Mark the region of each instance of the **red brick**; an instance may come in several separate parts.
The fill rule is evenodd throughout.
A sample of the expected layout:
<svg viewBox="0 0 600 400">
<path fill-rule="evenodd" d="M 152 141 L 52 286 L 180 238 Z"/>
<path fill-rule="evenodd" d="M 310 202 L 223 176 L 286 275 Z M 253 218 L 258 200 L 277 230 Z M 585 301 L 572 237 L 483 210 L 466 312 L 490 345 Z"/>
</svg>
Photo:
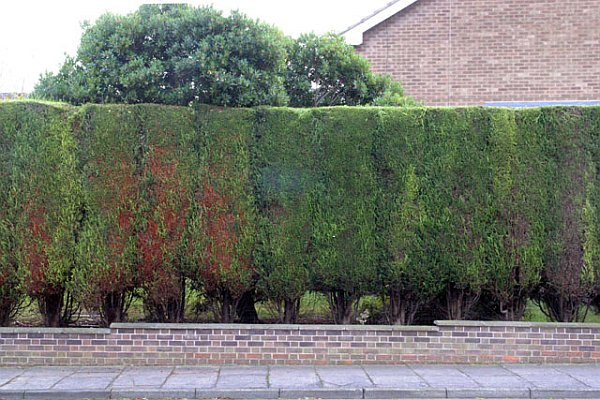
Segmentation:
<svg viewBox="0 0 600 400">
<path fill-rule="evenodd" d="M 364 42 L 356 50 L 370 60 L 373 72 L 389 74 L 404 83 L 406 93 L 429 105 L 454 105 L 481 104 L 491 101 L 587 100 L 600 99 L 600 66 L 598 24 L 600 20 L 600 5 L 598 0 L 571 0 L 555 1 L 533 0 L 420 0 L 364 33 Z"/>
</svg>

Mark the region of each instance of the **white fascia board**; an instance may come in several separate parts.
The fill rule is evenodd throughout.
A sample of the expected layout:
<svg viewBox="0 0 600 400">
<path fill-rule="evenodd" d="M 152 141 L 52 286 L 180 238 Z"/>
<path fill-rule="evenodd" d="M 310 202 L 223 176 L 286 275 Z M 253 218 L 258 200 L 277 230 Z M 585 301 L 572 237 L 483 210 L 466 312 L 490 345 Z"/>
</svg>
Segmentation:
<svg viewBox="0 0 600 400">
<path fill-rule="evenodd" d="M 368 18 L 343 32 L 342 35 L 348 44 L 355 46 L 357 46 L 363 43 L 363 34 L 368 30 L 408 7 L 419 0 L 399 0 L 369 17 Z"/>
</svg>

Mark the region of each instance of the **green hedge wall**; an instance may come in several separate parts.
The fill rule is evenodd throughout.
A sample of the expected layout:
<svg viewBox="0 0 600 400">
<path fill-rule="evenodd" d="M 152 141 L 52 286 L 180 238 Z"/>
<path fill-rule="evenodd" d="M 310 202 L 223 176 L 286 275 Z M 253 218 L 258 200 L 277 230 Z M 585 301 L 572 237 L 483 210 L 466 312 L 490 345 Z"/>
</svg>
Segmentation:
<svg viewBox="0 0 600 400">
<path fill-rule="evenodd" d="M 302 295 L 311 290 L 326 294 L 335 323 L 354 322 L 358 300 L 366 294 L 380 295 L 389 323 L 408 324 L 436 317 L 461 319 L 468 318 L 521 319 L 530 298 L 536 299 L 551 318 L 561 321 L 582 320 L 588 305 L 598 300 L 600 277 L 599 194 L 598 185 L 600 114 L 599 107 L 518 109 L 470 108 L 348 108 L 295 109 L 279 108 L 228 109 L 200 106 L 186 108 L 153 105 L 64 107 L 53 103 L 0 103 L 0 323 L 7 325 L 26 294 L 39 302 L 47 325 L 67 324 L 76 304 L 99 314 L 105 324 L 124 319 L 133 294 L 142 295 L 149 319 L 174 322 L 183 320 L 187 293 L 191 288 L 219 307 L 217 314 L 225 323 L 245 315 L 255 298 L 268 299 L 279 308 L 281 322 L 296 322 Z"/>
</svg>

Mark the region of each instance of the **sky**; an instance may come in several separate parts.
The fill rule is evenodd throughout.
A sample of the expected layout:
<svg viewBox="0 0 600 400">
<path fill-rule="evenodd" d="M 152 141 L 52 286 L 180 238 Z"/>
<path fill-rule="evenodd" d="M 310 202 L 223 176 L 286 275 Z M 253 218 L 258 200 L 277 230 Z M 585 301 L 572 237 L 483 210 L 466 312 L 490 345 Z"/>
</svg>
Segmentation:
<svg viewBox="0 0 600 400">
<path fill-rule="evenodd" d="M 0 92 L 30 92 L 41 74 L 46 71 L 57 72 L 66 54 L 75 55 L 82 31 L 80 25 L 84 21 L 92 21 L 105 12 L 124 14 L 130 13 L 144 3 L 164 3 L 168 1 L 128 0 L 102 0 L 98 1 L 82 0 L 77 1 L 69 0 L 4 0 L 0 11 Z M 286 34 L 296 37 L 301 33 L 308 32 L 324 33 L 330 31 L 339 32 L 385 5 L 391 0 L 211 0 L 196 0 L 186 2 L 195 5 L 210 5 L 226 13 L 232 10 L 238 9 L 253 18 L 275 25 Z"/>
</svg>

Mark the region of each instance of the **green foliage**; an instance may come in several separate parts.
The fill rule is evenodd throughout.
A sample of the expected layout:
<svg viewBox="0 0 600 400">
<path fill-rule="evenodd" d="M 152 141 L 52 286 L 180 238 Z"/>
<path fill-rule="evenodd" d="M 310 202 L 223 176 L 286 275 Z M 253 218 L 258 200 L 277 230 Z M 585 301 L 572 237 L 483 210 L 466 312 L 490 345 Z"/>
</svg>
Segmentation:
<svg viewBox="0 0 600 400">
<path fill-rule="evenodd" d="M 381 188 L 378 200 L 379 241 L 381 248 L 381 265 L 382 289 L 389 301 L 387 305 L 389 320 L 394 323 L 409 324 L 413 322 L 421 308 L 432 301 L 441 291 L 444 278 L 432 249 L 433 222 L 430 215 L 436 212 L 434 205 L 435 193 L 431 193 L 431 182 L 435 176 L 427 176 L 427 166 L 435 161 L 430 158 L 432 153 L 427 150 L 429 146 L 425 128 L 425 112 L 386 109 L 380 112 L 375 154 L 375 162 L 379 184 Z"/>
<path fill-rule="evenodd" d="M 211 7 L 195 7 L 179 4 L 143 5 L 136 11 L 126 16 L 105 13 L 93 24 L 86 24 L 76 57 L 67 57 L 57 74 L 47 73 L 42 75 L 32 94 L 33 98 L 58 100 L 76 104 L 93 103 L 154 103 L 178 105 L 187 105 L 193 102 L 223 106 L 245 107 L 263 105 L 279 106 L 289 104 L 296 107 L 339 105 L 359 105 L 370 104 L 394 106 L 415 104 L 412 100 L 404 96 L 401 85 L 390 78 L 370 73 L 367 60 L 357 54 L 352 46 L 346 44 L 341 36 L 306 34 L 296 40 L 284 37 L 280 30 L 236 12 L 227 17 Z"/>
<path fill-rule="evenodd" d="M 139 166 L 136 157 L 139 148 L 137 123 L 132 109 L 121 106 L 102 107 L 96 106 L 86 106 L 79 111 L 75 126 L 78 143 L 79 168 L 83 178 L 85 213 L 77 248 L 77 259 L 78 267 L 74 273 L 73 292 L 76 298 L 89 310 L 99 313 L 105 325 L 124 320 L 126 303 L 136 284 L 136 229 L 140 200 Z"/>
<path fill-rule="evenodd" d="M 259 246 L 256 257 L 259 279 L 259 287 L 265 295 L 279 306 L 280 322 L 295 323 L 299 312 L 300 299 L 310 287 L 310 256 L 311 252 L 310 239 L 310 196 L 315 189 L 315 183 L 318 178 L 313 148 L 312 113 L 304 110 L 298 111 L 283 109 L 259 109 L 257 113 L 255 133 L 254 162 L 257 198 L 262 217 L 259 224 Z"/>
<path fill-rule="evenodd" d="M 508 110 L 500 109 L 490 112 L 491 150 L 491 163 L 493 178 L 493 190 L 495 202 L 495 216 L 494 229 L 489 238 L 491 246 L 488 274 L 488 282 L 486 288 L 494 299 L 493 316 L 509 320 L 520 320 L 523 316 L 528 299 L 539 283 L 544 261 L 543 256 L 547 207 L 546 193 L 547 177 L 550 173 L 544 152 L 545 148 L 545 135 L 537 121 L 540 115 L 540 110 L 524 110 L 518 115 Z"/>
<path fill-rule="evenodd" d="M 18 105 L 5 103 L 0 108 L 0 186 L 3 190 L 0 190 L 0 326 L 8 326 L 22 299 L 22 288 L 20 280 L 18 264 L 16 256 L 16 233 L 15 229 L 17 206 L 16 188 L 13 183 L 13 176 L 15 172 L 13 168 L 15 138 L 17 129 L 17 117 L 22 111 Z"/>
<path fill-rule="evenodd" d="M 291 40 L 288 49 L 288 67 L 285 85 L 290 99 L 290 107 L 308 107 L 346 105 L 361 105 L 373 103 L 380 106 L 405 105 L 413 105 L 413 101 L 403 95 L 403 90 L 400 83 L 393 81 L 390 77 L 373 74 L 370 70 L 368 61 L 354 51 L 353 47 L 345 43 L 343 37 L 333 34 L 318 35 L 312 33 L 301 35 L 297 40 Z"/>
<path fill-rule="evenodd" d="M 541 286 L 537 296 L 544 312 L 553 319 L 566 322 L 582 320 L 585 316 L 587 307 L 598 293 L 598 279 L 600 268 L 598 256 L 598 238 L 596 232 L 598 221 L 598 183 L 597 168 L 599 159 L 597 138 L 598 118 L 598 110 L 594 108 L 574 110 L 563 108 L 544 109 L 540 117 L 545 129 L 545 136 L 552 139 L 549 145 L 550 171 L 549 176 L 552 180 L 546 196 L 549 201 L 548 220 L 546 229 L 548 233 L 548 244 L 544 250 L 544 267 Z"/>
<path fill-rule="evenodd" d="M 24 293 L 38 300 L 48 325 L 67 324 L 73 298 L 89 310 L 100 314 L 105 324 L 123 319 L 133 292 L 142 296 L 148 317 L 160 321 L 182 321 L 186 290 L 191 286 L 210 304 L 218 305 L 221 321 L 234 321 L 238 303 L 247 302 L 254 292 L 278 305 L 281 321 L 295 322 L 305 292 L 318 291 L 327 297 L 335 323 L 367 322 L 369 317 L 356 315 L 361 297 L 374 294 L 383 302 L 389 322 L 407 324 L 422 320 L 425 311 L 441 317 L 522 319 L 530 297 L 534 297 L 551 319 L 565 321 L 581 320 L 600 293 L 599 188 L 598 184 L 600 108 L 489 109 L 375 108 L 324 108 L 316 109 L 181 107 L 150 105 L 85 106 L 78 109 L 30 102 L 0 104 L 0 266 L 0 323 L 7 324 Z"/>
<path fill-rule="evenodd" d="M 87 80 L 84 69 L 81 64 L 74 57 L 66 56 L 65 60 L 57 74 L 47 72 L 42 75 L 31 94 L 31 98 L 40 99 L 46 99 L 67 102 L 73 104 L 78 105 L 94 101 L 91 94 L 91 89 Z"/>
<path fill-rule="evenodd" d="M 17 276 L 24 281 L 23 289 L 30 296 L 38 301 L 46 325 L 59 326 L 69 322 L 71 310 L 67 291 L 74 265 L 75 243 L 80 216 L 81 188 L 79 176 L 76 171 L 75 143 L 69 123 L 69 109 L 33 103 L 8 103 L 2 106 L 2 129 L 3 157 L 2 175 L 7 185 L 3 189 L 2 233 L 3 239 L 2 269 L 4 274 L 10 271 L 0 292 L 6 295 L 14 292 L 17 280 L 13 272 L 17 270 Z"/>
<path fill-rule="evenodd" d="M 373 133 L 377 123 L 376 112 L 372 109 L 361 109 L 344 108 L 313 111 L 315 162 L 319 174 L 315 183 L 316 187 L 311 197 L 311 240 L 314 251 L 312 266 L 313 284 L 315 288 L 328 294 L 335 323 L 349 323 L 355 302 L 363 295 L 373 291 L 376 283 L 376 269 L 377 253 L 375 232 L 376 228 L 376 200 L 377 186 L 371 156 L 373 145 Z"/>
<path fill-rule="evenodd" d="M 185 251 L 187 222 L 192 201 L 198 182 L 194 177 L 198 167 L 198 158 L 194 151 L 196 138 L 191 109 L 145 105 L 136 107 L 116 106 L 85 106 L 79 111 L 78 129 L 80 169 L 85 179 L 85 194 L 86 214 L 79 243 L 78 259 L 79 267 L 75 275 L 74 290 L 78 297 L 89 309 L 99 312 L 106 324 L 123 319 L 127 304 L 135 288 L 140 286 L 150 318 L 160 321 L 178 321 L 183 318 L 185 267 L 191 258 Z"/>
<path fill-rule="evenodd" d="M 195 244 L 195 256 L 191 271 L 191 277 L 197 287 L 202 288 L 207 295 L 219 303 L 221 322 L 232 322 L 236 304 L 243 294 L 250 289 L 255 279 L 255 272 L 252 258 L 256 240 L 256 213 L 253 186 L 251 182 L 251 144 L 253 128 L 253 111 L 245 109 L 235 109 L 224 111 L 199 105 L 196 109 L 196 123 L 198 131 L 198 149 L 201 163 L 199 173 L 200 182 L 198 207 L 193 221 L 192 240 Z"/>
<path fill-rule="evenodd" d="M 280 105 L 286 102 L 283 80 L 285 72 L 285 48 L 283 35 L 276 29 L 236 12 L 227 17 L 210 7 L 195 7 L 178 4 L 165 5 L 143 5 L 136 11 L 126 16 L 104 14 L 92 25 L 86 25 L 76 58 L 68 58 L 57 75 L 45 74 L 34 91 L 34 96 L 78 103 L 90 102 L 105 103 L 153 103 L 186 105 L 193 101 L 216 105 L 245 106 L 265 104 Z"/>
</svg>

